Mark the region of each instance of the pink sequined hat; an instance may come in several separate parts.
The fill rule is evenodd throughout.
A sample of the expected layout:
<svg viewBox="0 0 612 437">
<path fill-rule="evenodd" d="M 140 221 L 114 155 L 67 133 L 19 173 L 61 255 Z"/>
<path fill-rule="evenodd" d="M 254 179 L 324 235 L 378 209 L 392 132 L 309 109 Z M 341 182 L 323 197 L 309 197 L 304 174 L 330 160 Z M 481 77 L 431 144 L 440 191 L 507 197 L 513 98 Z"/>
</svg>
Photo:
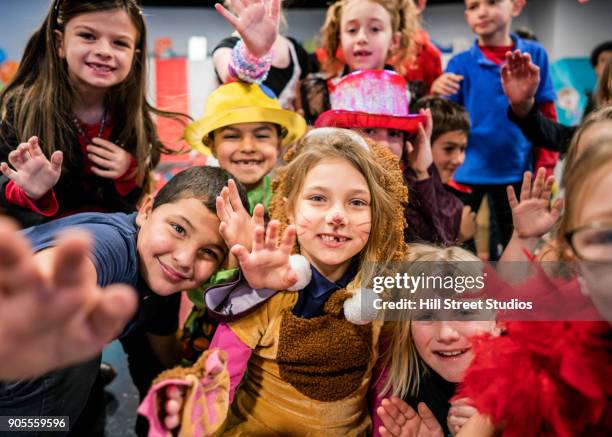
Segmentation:
<svg viewBox="0 0 612 437">
<path fill-rule="evenodd" d="M 406 83 L 402 76 L 390 70 L 365 70 L 352 73 L 336 81 L 330 81 L 328 85 L 330 96 L 331 109 L 319 115 L 315 123 L 315 127 L 370 128 L 387 128 L 417 133 L 418 125 L 425 122 L 425 116 L 409 113 Z"/>
</svg>

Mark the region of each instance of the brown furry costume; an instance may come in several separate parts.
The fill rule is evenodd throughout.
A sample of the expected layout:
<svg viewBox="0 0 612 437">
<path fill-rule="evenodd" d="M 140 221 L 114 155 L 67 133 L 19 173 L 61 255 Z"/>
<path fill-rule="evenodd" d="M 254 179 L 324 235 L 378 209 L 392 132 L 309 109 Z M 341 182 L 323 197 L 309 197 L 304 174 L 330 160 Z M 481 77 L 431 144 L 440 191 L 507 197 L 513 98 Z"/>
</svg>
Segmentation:
<svg viewBox="0 0 612 437">
<path fill-rule="evenodd" d="M 402 203 L 408 200 L 397 158 L 386 149 L 371 142 L 366 142 L 374 157 L 376 182 L 389 195 L 393 219 L 379 225 L 374 231 L 382 238 L 375 240 L 381 244 L 369 252 L 374 259 L 365 259 L 365 250 L 361 255 L 360 270 L 347 288 L 334 292 L 325 304 L 323 315 L 309 319 L 297 317 L 291 312 L 298 299 L 298 291 L 280 291 L 254 312 L 229 325 L 233 333 L 252 351 L 246 375 L 237 391 L 229 412 L 224 435 L 307 435 L 312 436 L 365 435 L 370 432 L 371 424 L 366 399 L 373 367 L 376 360 L 381 322 L 375 321 L 365 325 L 356 325 L 346 320 L 343 311 L 343 302 L 357 290 L 366 275 L 362 269 L 364 261 L 387 263 L 404 259 L 407 249 L 403 239 L 404 219 Z M 271 218 L 281 221 L 281 233 L 289 224 L 283 194 L 293 181 L 288 181 L 286 168 L 280 168 L 273 184 L 274 195 L 270 207 Z M 304 145 L 303 140 L 285 156 L 289 162 L 299 155 Z M 355 147 L 355 134 L 351 132 L 343 137 Z M 297 242 L 293 253 L 300 253 Z M 384 272 L 384 267 L 380 267 L 378 273 Z"/>
<path fill-rule="evenodd" d="M 377 346 L 381 323 L 376 321 L 365 325 L 356 325 L 347 321 L 343 313 L 343 303 L 359 287 L 364 276 L 361 270 L 347 288 L 334 292 L 325 305 L 324 315 L 308 319 L 293 315 L 292 309 L 297 300 L 298 292 L 288 291 L 278 293 L 256 312 L 230 325 L 234 333 L 253 350 L 246 377 L 237 393 L 229 415 L 227 435 L 365 435 L 371 430 L 366 398 L 373 365 L 377 357 Z M 398 261 L 404 259 L 407 248 L 403 240 L 404 220 L 402 203 L 407 201 L 407 191 L 404 185 L 397 158 L 385 148 L 366 141 L 378 165 L 378 183 L 393 200 L 394 218 L 377 229 L 384 247 L 375 250 L 376 259 L 363 261 Z M 271 218 L 281 221 L 281 233 L 289 225 L 283 193 L 287 192 L 285 185 L 295 183 L 287 178 L 287 168 L 280 168 L 273 184 L 273 197 L 270 207 Z M 299 155 L 305 142 L 301 142 L 286 154 L 285 159 L 289 162 Z M 300 253 L 297 242 L 293 253 Z"/>
</svg>

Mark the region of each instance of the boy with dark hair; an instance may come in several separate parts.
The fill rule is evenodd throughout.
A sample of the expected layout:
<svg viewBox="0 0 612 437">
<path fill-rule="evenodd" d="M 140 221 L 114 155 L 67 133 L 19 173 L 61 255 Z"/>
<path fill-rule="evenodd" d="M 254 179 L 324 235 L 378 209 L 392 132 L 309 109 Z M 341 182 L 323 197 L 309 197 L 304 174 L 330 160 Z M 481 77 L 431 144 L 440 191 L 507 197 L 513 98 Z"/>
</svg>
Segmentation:
<svg viewBox="0 0 612 437">
<path fill-rule="evenodd" d="M 24 230 L 24 235 L 29 239 L 36 254 L 35 259 L 43 272 L 45 267 L 62 261 L 57 258 L 62 253 L 55 247 L 57 235 L 67 229 L 78 228 L 89 232 L 93 241 L 90 253 L 81 268 L 88 284 L 102 286 L 123 282 L 134 287 L 138 295 L 138 309 L 119 337 L 125 336 L 132 330 L 143 329 L 154 353 L 163 364 L 170 365 L 177 363 L 180 350 L 176 335 L 181 291 L 195 288 L 205 283 L 223 263 L 233 242 L 224 240 L 219 229 L 220 221 L 217 216 L 216 201 L 231 177 L 225 170 L 211 167 L 194 167 L 179 173 L 162 188 L 156 198 L 149 196 L 137 213 L 125 214 L 84 213 L 75 215 Z M 99 366 L 99 356 L 91 361 L 48 374 L 36 380 L 0 383 L 0 415 L 29 415 L 69 416 L 71 435 L 93 435 L 97 432 L 78 420 L 92 392 Z M 248 205 L 245 190 L 237 183 L 237 194 L 234 199 Z"/>
<path fill-rule="evenodd" d="M 453 177 L 457 169 L 464 161 L 470 127 L 469 114 L 460 106 L 448 100 L 437 97 L 426 97 L 417 101 L 414 106 L 415 111 L 430 109 L 433 125 L 431 137 L 431 154 L 428 159 L 429 167 L 427 171 L 428 177 L 423 178 L 410 168 L 405 168 L 404 173 L 410 192 L 410 201 L 406 210 L 406 217 L 409 224 L 407 231 L 407 239 L 411 241 L 422 240 L 447 245 L 462 243 L 473 237 L 475 215 L 469 206 L 464 206 L 456 195 L 469 193 L 469 189 L 454 182 Z"/>
</svg>

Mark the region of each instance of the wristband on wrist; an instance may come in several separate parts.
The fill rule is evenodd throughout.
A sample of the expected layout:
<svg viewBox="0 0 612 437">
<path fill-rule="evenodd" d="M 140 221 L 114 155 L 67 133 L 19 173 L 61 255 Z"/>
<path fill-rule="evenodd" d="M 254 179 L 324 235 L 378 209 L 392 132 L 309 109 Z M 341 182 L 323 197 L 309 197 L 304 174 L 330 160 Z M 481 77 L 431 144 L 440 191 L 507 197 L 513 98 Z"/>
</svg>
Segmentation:
<svg viewBox="0 0 612 437">
<path fill-rule="evenodd" d="M 239 40 L 232 50 L 229 66 L 229 74 L 234 77 L 242 81 L 249 83 L 261 83 L 267 78 L 269 70 L 271 66 L 273 57 L 273 51 L 271 50 L 262 57 L 258 58 L 250 52 L 242 40 Z"/>
</svg>

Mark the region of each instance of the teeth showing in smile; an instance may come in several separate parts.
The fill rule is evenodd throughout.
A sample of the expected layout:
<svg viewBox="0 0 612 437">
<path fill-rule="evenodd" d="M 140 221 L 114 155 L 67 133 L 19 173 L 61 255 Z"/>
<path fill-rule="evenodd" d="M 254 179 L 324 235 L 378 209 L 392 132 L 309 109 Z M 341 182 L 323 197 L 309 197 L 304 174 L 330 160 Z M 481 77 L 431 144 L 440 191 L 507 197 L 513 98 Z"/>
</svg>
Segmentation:
<svg viewBox="0 0 612 437">
<path fill-rule="evenodd" d="M 241 165 L 252 165 L 250 166 L 258 165 L 262 162 L 261 161 L 255 160 L 238 160 L 233 162 L 236 164 Z"/>
<path fill-rule="evenodd" d="M 99 71 L 104 72 L 109 72 L 113 70 L 114 69 L 110 67 L 105 65 L 93 63 L 89 63 L 88 65 L 92 68 Z"/>
<path fill-rule="evenodd" d="M 466 349 L 461 349 L 463 350 L 451 351 L 436 351 L 435 353 L 441 356 L 446 357 L 453 357 L 458 356 L 466 352 L 468 350 Z"/>
<path fill-rule="evenodd" d="M 325 241 L 326 241 L 344 242 L 348 240 L 347 239 L 346 237 L 339 237 L 328 235 L 321 235 L 321 239 Z"/>
</svg>

